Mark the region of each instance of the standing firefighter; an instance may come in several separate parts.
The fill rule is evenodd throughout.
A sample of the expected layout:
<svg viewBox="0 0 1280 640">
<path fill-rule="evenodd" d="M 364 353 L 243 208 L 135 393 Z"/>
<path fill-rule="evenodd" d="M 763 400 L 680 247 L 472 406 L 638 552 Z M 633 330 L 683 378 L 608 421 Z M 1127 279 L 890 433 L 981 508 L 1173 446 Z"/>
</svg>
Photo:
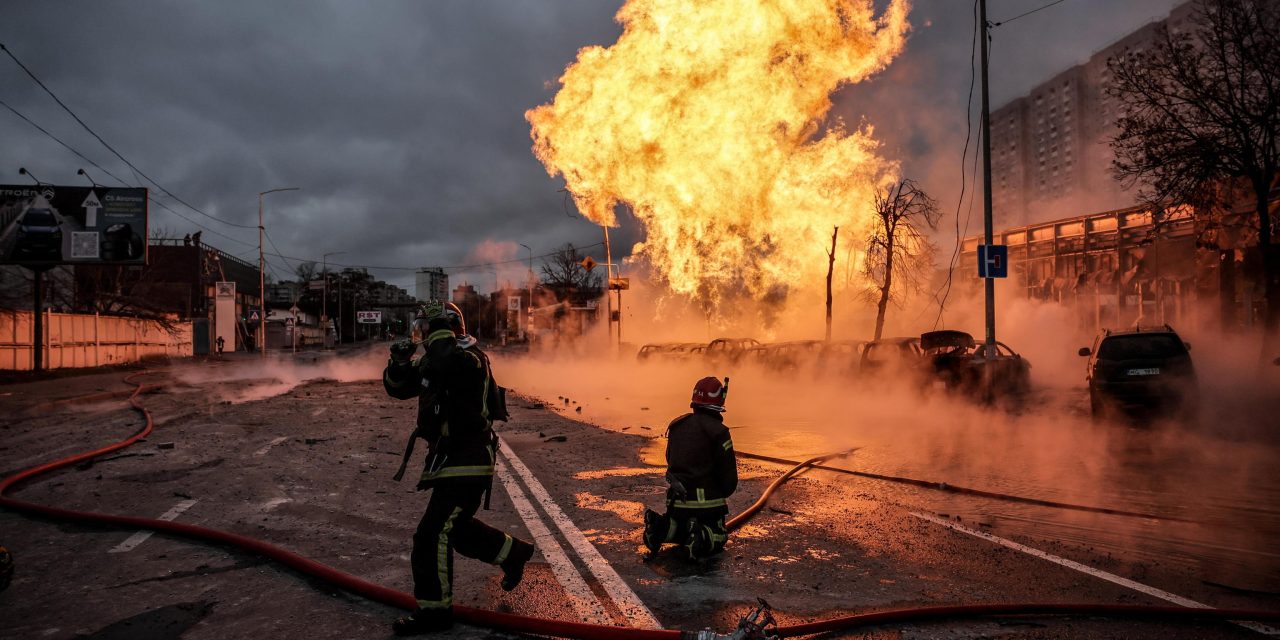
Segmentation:
<svg viewBox="0 0 1280 640">
<path fill-rule="evenodd" d="M 736 460 L 728 428 L 723 423 L 724 401 L 727 396 L 728 378 L 722 383 L 714 377 L 706 377 L 695 384 L 691 405 L 693 412 L 676 419 L 669 425 L 666 455 L 668 467 L 666 478 L 670 486 L 667 495 L 667 512 L 664 516 L 646 508 L 643 541 L 652 554 L 656 554 L 664 543 L 673 542 L 681 546 L 690 559 L 706 558 L 721 552 L 727 540 L 725 518 L 728 512 L 726 499 L 735 491 L 737 484 Z"/>
<path fill-rule="evenodd" d="M 497 439 L 492 429 L 492 420 L 507 418 L 499 387 L 493 381 L 487 356 L 475 345 L 475 339 L 467 335 L 461 311 L 451 303 L 432 301 L 423 306 L 414 322 L 412 339 L 398 341 L 391 346 L 391 358 L 383 374 L 386 392 L 397 399 L 419 398 L 417 425 L 405 455 L 407 461 L 416 438 L 424 438 L 430 449 L 417 489 L 433 491 L 413 538 L 411 560 L 418 610 L 392 624 L 397 635 L 413 635 L 446 630 L 452 626 L 453 549 L 465 556 L 500 566 L 503 571 L 502 589 L 511 591 L 521 582 L 525 565 L 535 551 L 533 545 L 487 525 L 474 517 L 492 484 Z M 419 343 L 425 344 L 425 355 L 415 360 L 413 356 Z"/>
</svg>

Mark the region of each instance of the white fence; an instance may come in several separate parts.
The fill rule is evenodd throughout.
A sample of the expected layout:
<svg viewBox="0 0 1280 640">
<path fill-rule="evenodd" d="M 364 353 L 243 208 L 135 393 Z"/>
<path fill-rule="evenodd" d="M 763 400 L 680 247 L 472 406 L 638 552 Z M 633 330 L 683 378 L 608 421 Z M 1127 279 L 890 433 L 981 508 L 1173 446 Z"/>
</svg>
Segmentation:
<svg viewBox="0 0 1280 640">
<path fill-rule="evenodd" d="M 43 337 L 45 369 L 100 366 L 136 362 L 149 356 L 189 356 L 193 355 L 191 323 L 181 323 L 171 333 L 155 321 L 105 316 L 46 312 Z M 1 311 L 0 316 L 0 370 L 33 370 L 33 336 L 32 311 Z"/>
</svg>

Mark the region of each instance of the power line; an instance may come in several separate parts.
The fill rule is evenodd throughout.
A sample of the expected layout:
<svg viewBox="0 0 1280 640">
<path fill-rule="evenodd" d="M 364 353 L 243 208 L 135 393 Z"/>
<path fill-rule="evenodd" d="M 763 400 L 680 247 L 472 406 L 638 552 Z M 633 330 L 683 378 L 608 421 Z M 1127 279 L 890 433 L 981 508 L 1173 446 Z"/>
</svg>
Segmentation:
<svg viewBox="0 0 1280 640">
<path fill-rule="evenodd" d="M 128 166 L 133 171 L 144 178 L 162 192 L 193 211 L 225 225 L 242 228 L 257 228 L 253 225 L 244 225 L 226 221 L 207 213 L 183 200 L 165 188 L 130 162 L 91 128 L 55 94 L 2 43 L 0 43 L 0 48 L 39 86 L 78 123 L 107 149 Z"/>
<path fill-rule="evenodd" d="M 991 23 L 990 27 L 998 27 L 1035 13 L 1061 3 L 1067 0 L 1055 0 L 1046 4 L 1003 21 Z"/>
<path fill-rule="evenodd" d="M 128 185 L 123 180 L 116 176 L 106 169 L 84 155 L 30 119 L 2 100 L 0 100 L 0 105 L 7 109 L 15 115 L 58 143 L 65 148 L 100 171 L 114 179 L 123 185 Z"/>
<path fill-rule="evenodd" d="M 101 166 L 6 103 L 0 100 L 0 106 L 3 106 L 15 115 L 77 156 L 127 187 L 128 183 Z M 148 200 L 183 220 L 203 230 L 236 243 L 250 247 L 257 247 L 256 243 L 246 241 L 238 239 L 208 227 L 180 213 L 165 203 L 157 199 L 149 193 Z M 531 258 L 514 258 L 508 260 L 462 265 L 445 266 L 440 268 L 458 271 L 464 271 L 494 266 L 522 263 Z M 288 267 L 288 260 L 293 260 L 297 262 L 307 261 L 318 262 L 313 258 L 290 256 L 283 253 L 274 242 L 264 228 L 264 235 L 276 253 L 264 252 L 264 255 L 270 255 L 283 259 Z M 335 262 L 330 263 L 341 267 L 383 270 L 416 271 L 419 267 L 415 266 L 411 267 L 380 265 L 346 264 Z M 256 226 L 228 223 L 194 208 L 156 184 L 157 188 L 176 200 L 197 212 L 223 223 L 242 228 L 256 229 Z M 591 244 L 578 246 L 579 250 L 603 246 L 603 241 Z M 535 259 L 541 259 L 557 255 L 558 251 L 548 253 L 531 257 Z M 0 48 L 8 52 L 1 43 Z M 87 125 L 80 124 L 88 129 Z M 130 164 L 130 168 L 136 169 Z M 103 142 L 104 146 L 110 147 Z"/>
<path fill-rule="evenodd" d="M 937 291 L 934 299 L 938 299 L 939 309 L 934 325 L 935 330 L 943 315 L 952 284 L 954 271 L 960 252 L 962 242 L 959 218 L 960 209 L 963 203 L 966 192 L 966 168 L 967 154 L 972 135 L 972 123 L 973 95 L 976 77 L 976 51 L 979 35 L 978 0 L 975 0 L 973 7 L 973 36 L 971 40 L 971 75 L 966 106 L 966 137 L 960 165 L 961 189 L 954 216 L 954 221 L 956 236 L 952 255 L 949 260 L 947 277 L 944 285 L 939 290 L 944 290 L 939 300 Z M 970 214 L 972 210 L 973 196 L 970 195 Z M 975 149 L 974 166 L 976 171 L 977 154 Z M 966 219 L 965 231 L 968 227 L 968 219 Z M 982 34 L 985 38 L 985 29 L 981 29 Z"/>
</svg>

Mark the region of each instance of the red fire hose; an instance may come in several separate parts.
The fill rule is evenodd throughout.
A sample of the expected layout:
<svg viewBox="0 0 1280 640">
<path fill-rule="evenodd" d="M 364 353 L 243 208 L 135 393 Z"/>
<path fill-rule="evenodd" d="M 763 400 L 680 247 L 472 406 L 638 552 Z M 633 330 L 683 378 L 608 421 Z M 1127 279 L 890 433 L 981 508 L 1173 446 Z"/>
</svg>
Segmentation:
<svg viewBox="0 0 1280 640">
<path fill-rule="evenodd" d="M 154 425 L 150 412 L 137 400 L 139 395 L 162 387 L 133 382 L 146 371 L 127 376 L 124 381 L 138 385 L 129 398 L 130 405 L 145 417 L 145 426 L 131 437 L 108 446 L 33 467 L 0 480 L 0 507 L 60 520 L 154 530 L 193 539 L 229 545 L 268 557 L 286 566 L 366 598 L 406 610 L 416 609 L 416 599 L 410 594 L 372 583 L 263 541 L 230 532 L 162 520 L 62 509 L 14 499 L 6 495 L 13 487 L 36 476 L 130 446 L 150 434 Z M 1280 611 L 1198 609 L 1159 606 L 1031 603 L 941 606 L 866 613 L 777 628 L 780 636 L 787 637 L 846 630 L 864 626 L 998 615 L 1096 615 L 1132 618 L 1158 618 L 1162 620 L 1235 620 L 1280 621 Z M 455 619 L 467 624 L 503 631 L 581 639 L 663 640 L 695 637 L 696 632 L 638 629 L 544 619 L 502 613 L 455 605 Z M 757 513 L 777 487 L 806 467 L 846 453 L 842 452 L 812 459 L 796 466 L 770 485 L 758 501 L 727 524 L 733 529 Z"/>
</svg>

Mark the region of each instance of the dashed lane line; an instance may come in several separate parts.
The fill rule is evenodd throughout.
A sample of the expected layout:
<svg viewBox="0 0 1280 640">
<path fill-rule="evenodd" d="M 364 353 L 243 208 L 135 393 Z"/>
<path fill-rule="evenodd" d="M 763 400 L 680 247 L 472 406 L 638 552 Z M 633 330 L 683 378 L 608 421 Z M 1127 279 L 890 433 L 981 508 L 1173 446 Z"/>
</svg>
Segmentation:
<svg viewBox="0 0 1280 640">
<path fill-rule="evenodd" d="M 110 553 L 122 553 L 130 551 L 140 545 L 153 535 L 154 531 L 138 531 L 123 542 L 108 551 Z M 161 516 L 157 519 L 165 521 L 171 521 L 175 519 L 182 513 L 198 502 L 195 498 L 179 502 L 175 506 Z"/>
<path fill-rule="evenodd" d="M 519 476 L 549 517 L 629 622 L 640 628 L 662 629 L 661 625 L 653 614 L 559 507 L 539 481 L 515 454 L 505 440 L 499 440 L 500 450 L 512 468 Z"/>
<path fill-rule="evenodd" d="M 613 623 L 604 606 L 592 591 L 534 508 L 504 462 L 500 461 L 496 473 L 517 511 L 532 535 L 537 549 L 547 560 L 557 580 L 566 591 L 570 602 L 580 619 L 589 623 L 609 625 Z"/>
<path fill-rule="evenodd" d="M 255 456 L 264 456 L 271 448 L 280 444 L 287 440 L 288 436 L 281 436 L 272 440 L 254 453 Z"/>
<path fill-rule="evenodd" d="M 914 517 L 935 523 L 959 532 L 974 536 L 1095 577 L 1183 607 L 1206 609 L 1214 608 L 1208 605 L 1107 572 L 1006 539 L 960 525 L 935 515 L 918 512 L 908 512 Z M 1280 635 L 1280 630 L 1263 624 L 1246 621 L 1232 621 L 1238 625 L 1260 633 L 1273 636 Z"/>
</svg>

